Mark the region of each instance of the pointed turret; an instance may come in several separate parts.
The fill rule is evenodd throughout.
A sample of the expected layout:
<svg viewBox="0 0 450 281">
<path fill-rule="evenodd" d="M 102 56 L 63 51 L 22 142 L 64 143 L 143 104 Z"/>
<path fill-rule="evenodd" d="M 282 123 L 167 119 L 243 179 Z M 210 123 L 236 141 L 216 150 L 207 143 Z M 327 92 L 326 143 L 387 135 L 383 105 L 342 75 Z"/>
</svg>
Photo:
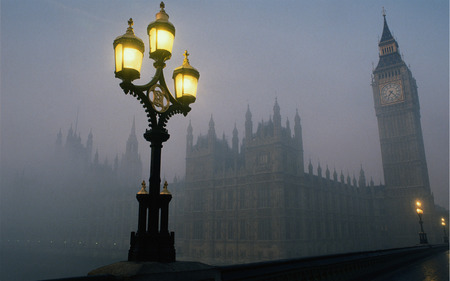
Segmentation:
<svg viewBox="0 0 450 281">
<path fill-rule="evenodd" d="M 73 142 L 74 134 L 72 126 L 72 123 L 71 125 L 66 138 L 66 144 L 65 142 L 66 147 L 69 146 L 71 146 Z"/>
<path fill-rule="evenodd" d="M 235 123 L 232 135 L 233 135 L 232 138 L 232 150 L 234 154 L 237 154 L 238 152 L 238 142 L 239 144 L 238 135 L 238 131 L 236 127 L 236 123 Z"/>
<path fill-rule="evenodd" d="M 288 138 L 291 138 L 291 131 L 289 119 L 288 117 L 286 120 L 286 134 Z"/>
<path fill-rule="evenodd" d="M 208 144 L 211 149 L 214 145 L 215 145 L 216 141 L 215 124 L 213 118 L 213 116 L 211 115 L 209 123 L 208 136 Z"/>
<path fill-rule="evenodd" d="M 297 109 L 296 112 L 294 119 L 294 138 L 295 146 L 297 147 L 298 151 L 297 163 L 298 169 L 298 174 L 303 176 L 304 172 L 304 166 L 303 149 L 302 130 L 300 118 L 298 111 Z"/>
<path fill-rule="evenodd" d="M 308 171 L 310 175 L 313 175 L 313 166 L 311 162 L 311 158 L 309 161 L 308 167 Z"/>
<path fill-rule="evenodd" d="M 93 145 L 93 139 L 92 128 L 89 133 L 86 145 L 87 156 L 87 160 L 90 162 L 91 161 Z"/>
<path fill-rule="evenodd" d="M 277 101 L 277 98 L 275 98 L 275 103 L 273 107 L 274 116 L 273 117 L 274 135 L 275 136 L 280 136 L 281 134 L 281 119 L 280 108 Z"/>
<path fill-rule="evenodd" d="M 380 40 L 380 44 L 382 42 L 386 42 L 394 39 L 389 29 L 386 19 L 386 14 L 384 9 L 383 7 L 383 12 L 384 24 L 383 29 L 382 36 Z"/>
<path fill-rule="evenodd" d="M 294 120 L 294 137 L 298 140 L 296 141 L 301 141 L 302 139 L 302 132 L 300 116 L 299 115 L 298 110 L 297 108 L 296 113 Z"/>
<path fill-rule="evenodd" d="M 399 52 L 399 48 L 398 44 L 392 35 L 389 29 L 386 18 L 386 14 L 383 8 L 383 13 L 384 23 L 382 35 L 378 45 L 379 47 L 379 53 L 380 59 L 378 63 L 377 67 L 375 71 L 379 70 L 384 67 L 403 62 L 401 56 Z"/>
<path fill-rule="evenodd" d="M 215 125 L 212 114 L 210 118 L 209 125 L 208 136 L 211 138 L 212 137 L 216 138 L 215 127 Z"/>
<path fill-rule="evenodd" d="M 132 125 L 128 139 L 126 145 L 125 153 L 123 154 L 119 164 L 119 170 L 118 172 L 119 178 L 122 184 L 129 184 L 133 182 L 140 181 L 142 177 L 142 162 L 138 150 L 138 141 L 136 135 L 135 117 L 133 117 Z"/>
<path fill-rule="evenodd" d="M 358 183 L 359 187 L 366 187 L 366 180 L 364 171 L 362 167 L 362 164 L 361 166 L 360 173 Z"/>
<path fill-rule="evenodd" d="M 245 115 L 246 118 L 245 123 L 245 136 L 246 142 L 247 144 L 251 142 L 253 133 L 252 130 L 253 125 L 252 122 L 252 115 L 250 111 L 249 104 Z"/>
<path fill-rule="evenodd" d="M 128 138 L 126 146 L 126 154 L 135 155 L 139 154 L 138 153 L 138 142 L 136 134 L 135 119 L 133 116 L 133 121 L 132 126 L 129 137 Z"/>
<path fill-rule="evenodd" d="M 186 143 L 186 157 L 192 151 L 193 145 L 193 129 L 191 123 L 191 121 L 189 121 L 189 124 L 187 128 Z"/>
<path fill-rule="evenodd" d="M 62 133 L 61 129 L 60 129 L 57 135 L 56 143 L 57 147 L 61 147 L 62 145 Z"/>
</svg>

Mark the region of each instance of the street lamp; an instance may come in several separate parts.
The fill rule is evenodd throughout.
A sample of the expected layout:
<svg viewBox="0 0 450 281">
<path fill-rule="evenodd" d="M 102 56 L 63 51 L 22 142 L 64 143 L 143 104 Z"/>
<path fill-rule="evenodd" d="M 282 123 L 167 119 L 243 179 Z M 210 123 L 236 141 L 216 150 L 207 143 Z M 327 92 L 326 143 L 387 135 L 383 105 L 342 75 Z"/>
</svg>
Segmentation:
<svg viewBox="0 0 450 281">
<path fill-rule="evenodd" d="M 149 37 L 149 57 L 154 60 L 153 64 L 156 70 L 154 77 L 146 85 L 134 85 L 132 81 L 139 78 L 144 50 L 144 43 L 134 34 L 132 18 L 128 22 L 128 27 L 125 34 L 116 38 L 113 43 L 115 55 L 115 76 L 123 81 L 119 84 L 125 94 L 129 94 L 137 98 L 143 106 L 147 114 L 149 126 L 144 135 L 145 139 L 150 142 L 151 154 L 149 188 L 148 193 L 144 181 L 141 189 L 136 196 L 139 203 L 138 228 L 137 233 L 132 231 L 128 261 L 146 261 L 169 262 L 175 262 L 174 233 L 168 231 L 168 206 L 172 196 L 168 190 L 166 182 L 162 192 L 160 192 L 160 183 L 161 155 L 162 143 L 168 140 L 170 136 L 166 128 L 166 124 L 171 116 L 178 114 L 187 115 L 190 110 L 189 104 L 195 102 L 199 72 L 189 64 L 187 51 L 182 65 L 173 71 L 173 77 L 175 85 L 175 97 L 171 94 L 164 79 L 163 70 L 166 60 L 170 59 L 175 35 L 175 27 L 168 21 L 169 17 L 165 10 L 164 2 L 160 2 L 160 10 L 156 15 L 156 20 L 149 24 L 147 30 Z"/>
<path fill-rule="evenodd" d="M 449 239 L 446 233 L 446 223 L 444 218 L 441 218 L 441 224 L 443 228 L 444 236 L 444 243 L 449 243 Z"/>
<path fill-rule="evenodd" d="M 421 228 L 421 232 L 419 232 L 419 236 L 420 244 L 428 244 L 427 237 L 426 233 L 424 232 L 423 225 L 422 217 L 423 211 L 420 201 L 416 201 L 416 211 L 419 217 L 419 223 Z"/>
</svg>

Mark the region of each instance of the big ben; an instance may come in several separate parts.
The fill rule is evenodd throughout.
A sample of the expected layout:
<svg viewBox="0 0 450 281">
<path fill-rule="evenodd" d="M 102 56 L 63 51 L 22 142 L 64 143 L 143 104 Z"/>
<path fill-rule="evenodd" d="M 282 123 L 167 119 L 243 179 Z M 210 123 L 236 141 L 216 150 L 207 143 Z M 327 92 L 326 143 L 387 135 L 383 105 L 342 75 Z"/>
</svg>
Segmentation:
<svg viewBox="0 0 450 281">
<path fill-rule="evenodd" d="M 412 75 L 411 71 L 401 57 L 398 44 L 390 32 L 386 19 L 386 15 L 383 10 L 384 24 L 382 34 L 379 44 L 379 62 L 373 72 L 372 83 L 375 110 L 378 122 L 379 135 L 386 192 L 385 208 L 386 212 L 386 227 L 391 243 L 396 246 L 401 245 L 407 246 L 418 243 L 417 237 L 417 218 L 415 211 L 414 204 L 419 200 L 425 204 L 427 209 L 427 217 L 431 218 L 434 211 L 434 201 L 431 194 L 420 117 L 420 107 L 416 81 Z"/>
</svg>

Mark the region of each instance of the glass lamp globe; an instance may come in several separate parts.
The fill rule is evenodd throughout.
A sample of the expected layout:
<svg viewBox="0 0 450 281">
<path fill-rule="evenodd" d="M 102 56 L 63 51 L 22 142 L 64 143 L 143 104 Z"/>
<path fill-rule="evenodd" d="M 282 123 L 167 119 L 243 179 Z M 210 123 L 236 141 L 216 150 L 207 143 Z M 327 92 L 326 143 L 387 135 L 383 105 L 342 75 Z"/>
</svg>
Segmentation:
<svg viewBox="0 0 450 281">
<path fill-rule="evenodd" d="M 171 58 L 173 44 L 175 35 L 175 28 L 173 24 L 168 21 L 169 17 L 164 8 L 165 6 L 163 1 L 160 5 L 161 10 L 156 15 L 156 20 L 150 23 L 147 28 L 147 32 L 149 36 L 149 41 L 150 51 L 149 49 L 150 58 L 154 60 L 163 62 Z"/>
<path fill-rule="evenodd" d="M 115 76 L 125 81 L 132 81 L 136 79 L 140 78 L 140 72 L 142 64 L 144 49 L 144 45 L 142 40 L 135 35 L 132 26 L 134 21 L 130 18 L 128 22 L 129 27 L 127 29 L 126 33 L 116 38 L 113 43 L 113 46 L 115 54 Z"/>
<path fill-rule="evenodd" d="M 175 69 L 173 73 L 173 77 L 175 86 L 176 99 L 180 102 L 184 104 L 189 104 L 195 102 L 196 98 L 198 81 L 200 75 L 198 71 L 189 64 L 188 55 L 189 55 L 187 51 L 185 51 L 183 65 Z"/>
</svg>

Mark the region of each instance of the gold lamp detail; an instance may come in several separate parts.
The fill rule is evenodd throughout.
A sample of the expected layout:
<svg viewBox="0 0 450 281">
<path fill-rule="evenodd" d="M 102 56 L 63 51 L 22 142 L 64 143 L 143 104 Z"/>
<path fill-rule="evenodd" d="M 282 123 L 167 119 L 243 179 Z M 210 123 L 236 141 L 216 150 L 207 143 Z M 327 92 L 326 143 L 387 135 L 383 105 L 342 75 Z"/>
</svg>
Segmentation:
<svg viewBox="0 0 450 281">
<path fill-rule="evenodd" d="M 149 36 L 149 44 L 150 48 L 149 52 L 150 58 L 154 59 L 157 62 L 163 62 L 171 58 L 172 50 L 173 45 L 175 36 L 175 28 L 173 24 L 168 21 L 169 15 L 164 11 L 165 5 L 162 1 L 160 7 L 161 11 L 156 14 L 156 20 L 150 23 L 147 28 L 147 32 Z"/>
<path fill-rule="evenodd" d="M 115 59 L 115 76 L 123 81 L 119 84 L 125 94 L 129 94 L 137 99 L 144 108 L 148 118 L 148 128 L 144 134 L 144 139 L 150 142 L 151 152 L 149 187 L 147 192 L 145 180 L 142 182 L 141 189 L 136 196 L 139 203 L 138 214 L 138 231 L 131 233 L 128 261 L 175 262 L 174 232 L 169 232 L 168 228 L 169 216 L 169 206 L 172 196 L 168 190 L 166 181 L 162 191 L 160 191 L 161 173 L 161 158 L 162 144 L 168 140 L 170 136 L 166 126 L 169 119 L 176 114 L 182 114 L 186 116 L 191 110 L 190 106 L 196 99 L 199 72 L 189 64 L 187 51 L 185 51 L 183 64 L 174 70 L 173 75 L 175 86 L 175 94 L 171 94 L 164 78 L 163 70 L 166 66 L 165 61 L 171 58 L 175 34 L 175 27 L 168 21 L 169 17 L 164 9 L 165 5 L 161 2 L 159 11 L 156 15 L 156 20 L 150 23 L 147 28 L 149 39 L 149 56 L 154 61 L 153 65 L 156 70 L 155 74 L 147 84 L 141 85 L 134 85 L 132 81 L 139 78 L 143 59 L 144 47 L 143 41 L 134 35 L 132 18 L 128 22 L 128 27 L 125 34 L 116 38 L 113 43 Z"/>
<path fill-rule="evenodd" d="M 198 81 L 200 75 L 198 71 L 193 67 L 189 64 L 189 60 L 188 58 L 189 54 L 186 49 L 184 53 L 184 58 L 183 65 L 179 67 L 174 70 L 173 75 L 176 96 L 177 100 L 184 104 L 189 104 L 195 102 L 196 98 L 197 89 Z"/>
<path fill-rule="evenodd" d="M 125 34 L 118 37 L 114 40 L 113 44 L 115 55 L 115 76 L 125 81 L 132 81 L 136 79 L 140 78 L 140 72 L 142 64 L 144 49 L 145 49 L 143 41 L 135 35 L 132 26 L 134 21 L 130 18 L 127 25 L 129 25 Z"/>
</svg>

